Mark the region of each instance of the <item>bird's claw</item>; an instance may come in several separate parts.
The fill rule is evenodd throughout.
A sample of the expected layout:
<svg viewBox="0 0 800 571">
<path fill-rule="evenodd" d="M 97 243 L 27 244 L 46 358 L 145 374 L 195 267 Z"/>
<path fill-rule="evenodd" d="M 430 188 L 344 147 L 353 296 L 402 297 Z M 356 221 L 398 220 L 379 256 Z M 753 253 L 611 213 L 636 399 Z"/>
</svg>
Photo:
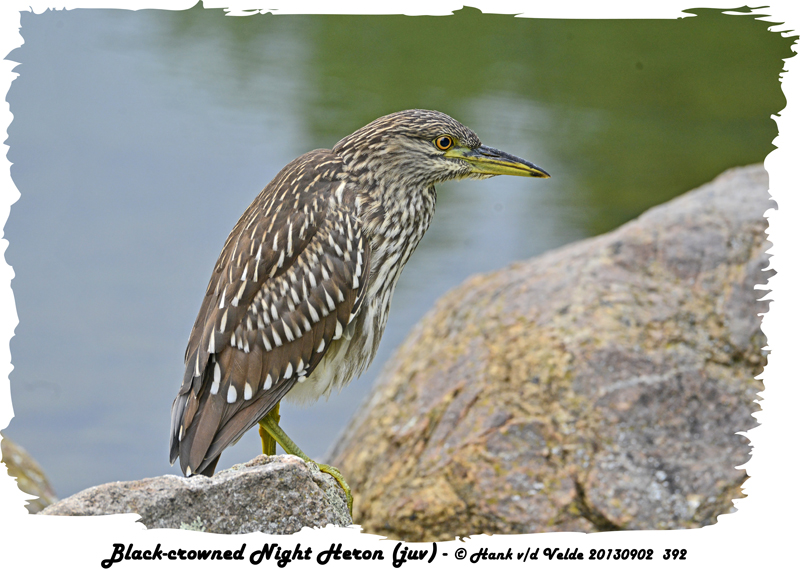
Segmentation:
<svg viewBox="0 0 800 571">
<path fill-rule="evenodd" d="M 315 462 L 303 452 L 298 447 L 279 426 L 279 402 L 270 412 L 259 421 L 259 432 L 262 442 L 262 452 L 267 455 L 275 455 L 277 442 L 285 452 L 296 456 L 306 462 L 315 464 L 320 470 L 332 476 L 339 484 L 346 493 L 348 511 L 352 518 L 352 510 L 353 500 L 350 488 L 337 468 L 328 465 Z"/>
<path fill-rule="evenodd" d="M 347 505 L 349 512 L 352 518 L 352 511 L 353 499 L 350 487 L 349 486 L 338 469 L 332 466 L 314 462 L 319 467 L 320 471 L 331 475 L 338 483 L 345 492 L 347 500 Z"/>
</svg>

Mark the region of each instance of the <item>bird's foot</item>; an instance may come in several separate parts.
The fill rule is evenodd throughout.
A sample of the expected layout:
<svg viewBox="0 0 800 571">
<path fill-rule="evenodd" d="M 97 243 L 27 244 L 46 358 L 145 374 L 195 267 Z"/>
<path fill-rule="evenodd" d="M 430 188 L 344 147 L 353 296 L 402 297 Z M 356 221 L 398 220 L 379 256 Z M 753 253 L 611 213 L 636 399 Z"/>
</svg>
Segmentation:
<svg viewBox="0 0 800 571">
<path fill-rule="evenodd" d="M 321 472 L 327 473 L 333 477 L 345 492 L 347 500 L 347 505 L 349 512 L 352 518 L 352 511 L 353 499 L 351 489 L 338 469 L 332 466 L 312 461 L 313 463 L 317 465 Z"/>
<path fill-rule="evenodd" d="M 352 510 L 353 500 L 350 488 L 337 468 L 311 460 L 285 433 L 278 424 L 280 417 L 278 404 L 264 417 L 259 422 L 259 431 L 262 441 L 262 452 L 267 455 L 276 455 L 276 442 L 289 454 L 294 455 L 306 462 L 314 463 L 321 471 L 330 475 L 336 480 L 345 492 L 347 500 L 347 507 L 352 518 Z"/>
</svg>

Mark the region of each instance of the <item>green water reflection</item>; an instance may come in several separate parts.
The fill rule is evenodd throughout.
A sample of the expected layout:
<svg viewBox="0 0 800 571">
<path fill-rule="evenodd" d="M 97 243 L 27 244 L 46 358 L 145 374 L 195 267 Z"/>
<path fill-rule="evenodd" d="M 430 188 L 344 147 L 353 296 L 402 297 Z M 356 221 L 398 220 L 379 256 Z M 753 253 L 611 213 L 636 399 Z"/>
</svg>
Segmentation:
<svg viewBox="0 0 800 571">
<path fill-rule="evenodd" d="M 421 107 L 444 110 L 477 130 L 486 140 L 499 141 L 509 129 L 540 142 L 559 167 L 554 175 L 569 182 L 569 201 L 586 205 L 578 220 L 587 236 L 608 231 L 648 208 L 709 180 L 728 167 L 762 161 L 770 151 L 778 129 L 770 117 L 786 105 L 778 80 L 784 58 L 791 57 L 793 39 L 769 31 L 770 24 L 747 14 L 727 15 L 718 10 L 696 9 L 679 20 L 539 20 L 483 13 L 467 7 L 449 17 L 264 15 L 241 18 L 220 18 L 214 12 L 195 9 L 169 17 L 173 39 L 196 34 L 217 35 L 239 83 L 218 83 L 221 89 L 247 84 L 249 76 L 262 73 L 266 64 L 278 64 L 297 71 L 305 81 L 294 97 L 308 139 L 331 143 L 376 117 L 402 108 Z M 295 47 L 278 54 L 262 52 L 263 39 L 272 36 L 290 39 Z M 486 121 L 503 105 L 512 109 L 499 124 Z M 541 157 L 530 157 L 548 167 Z"/>
</svg>

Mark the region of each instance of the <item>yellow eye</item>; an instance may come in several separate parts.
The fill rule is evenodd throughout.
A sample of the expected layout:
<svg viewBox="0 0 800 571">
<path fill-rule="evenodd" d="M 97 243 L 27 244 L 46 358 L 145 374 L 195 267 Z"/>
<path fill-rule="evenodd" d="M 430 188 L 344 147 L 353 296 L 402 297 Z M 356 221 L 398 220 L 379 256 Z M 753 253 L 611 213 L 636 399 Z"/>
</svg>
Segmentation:
<svg viewBox="0 0 800 571">
<path fill-rule="evenodd" d="M 453 139 L 449 136 L 439 136 L 434 142 L 437 148 L 443 151 L 450 149 L 454 145 Z"/>
</svg>

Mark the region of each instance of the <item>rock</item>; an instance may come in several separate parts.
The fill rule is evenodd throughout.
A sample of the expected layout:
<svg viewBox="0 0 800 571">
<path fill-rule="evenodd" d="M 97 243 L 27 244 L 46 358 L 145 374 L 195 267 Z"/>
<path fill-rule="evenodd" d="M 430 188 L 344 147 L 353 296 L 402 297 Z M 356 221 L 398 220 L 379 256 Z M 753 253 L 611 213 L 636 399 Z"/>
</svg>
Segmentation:
<svg viewBox="0 0 800 571">
<path fill-rule="evenodd" d="M 39 512 L 47 506 L 56 501 L 57 497 L 41 467 L 28 453 L 25 449 L 17 445 L 3 434 L 0 444 L 2 451 L 2 461 L 6 466 L 9 476 L 16 478 L 19 489 L 24 492 L 38 497 L 34 500 L 28 500 L 26 507 L 29 513 L 33 514 Z"/>
<path fill-rule="evenodd" d="M 147 528 L 177 528 L 228 534 L 241 534 L 259 531 L 270 534 L 291 534 L 305 527 L 324 527 L 328 524 L 347 526 L 352 524 L 343 491 L 331 476 L 321 473 L 315 465 L 309 465 L 294 456 L 262 456 L 217 473 L 211 478 L 200 475 L 189 478 L 167 475 L 138 481 L 109 483 L 90 488 L 58 502 L 41 511 L 41 515 L 92 515 L 137 513 Z"/>
<path fill-rule="evenodd" d="M 753 288 L 768 279 L 764 212 L 771 207 L 766 171 L 758 165 L 728 171 L 710 183 L 651 211 L 611 233 L 576 243 L 490 274 L 475 276 L 443 297 L 410 334 L 383 371 L 370 398 L 352 420 L 331 461 L 344 470 L 355 497 L 354 518 L 366 531 L 408 541 L 444 540 L 473 534 L 689 528 L 715 523 L 717 515 L 730 512 L 747 474 L 736 467 L 749 460 L 748 439 L 738 434 L 757 425 L 752 415 L 762 383 L 754 378 L 767 362 L 759 317 L 769 306 Z"/>
</svg>

